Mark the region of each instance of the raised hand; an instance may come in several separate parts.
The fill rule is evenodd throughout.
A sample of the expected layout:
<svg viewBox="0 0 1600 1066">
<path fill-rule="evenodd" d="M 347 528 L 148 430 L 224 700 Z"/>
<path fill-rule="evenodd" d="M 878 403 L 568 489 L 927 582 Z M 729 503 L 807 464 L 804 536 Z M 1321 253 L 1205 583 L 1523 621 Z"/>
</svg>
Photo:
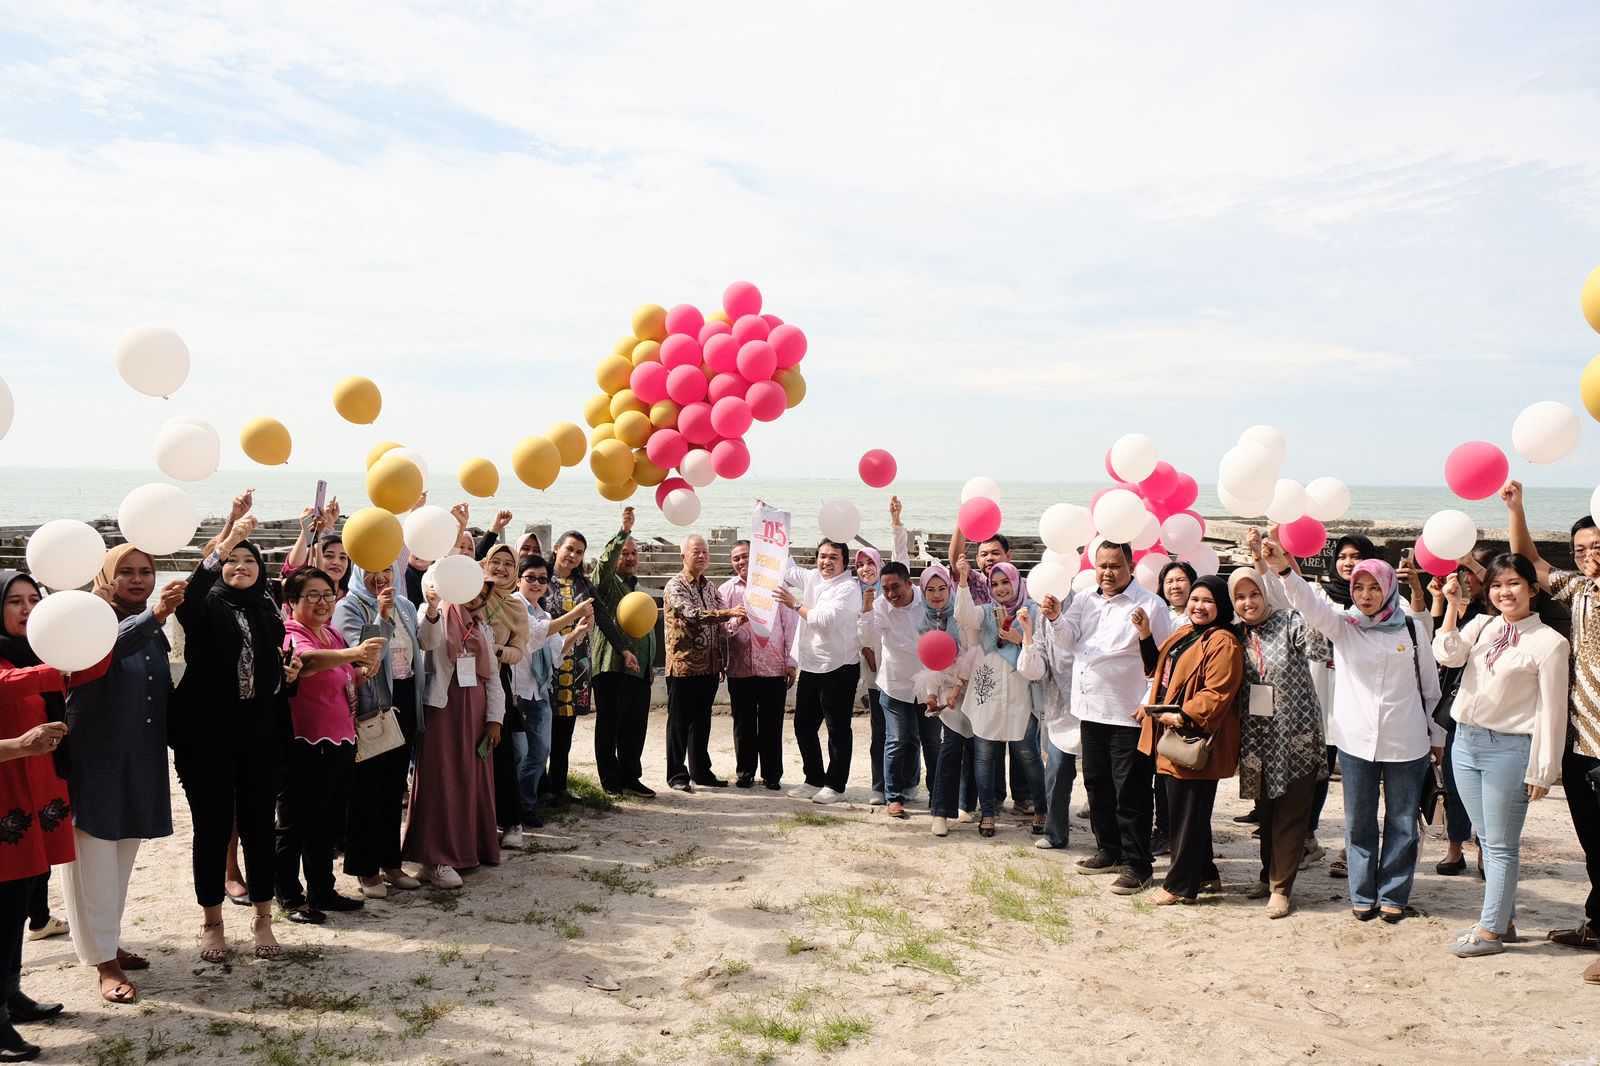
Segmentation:
<svg viewBox="0 0 1600 1066">
<path fill-rule="evenodd" d="M 1511 480 L 1500 490 L 1499 497 L 1509 510 L 1520 510 L 1523 506 L 1523 486 L 1519 481 Z"/>
<path fill-rule="evenodd" d="M 1275 571 L 1280 572 L 1291 567 L 1288 556 L 1280 544 L 1273 540 L 1269 540 L 1263 543 L 1263 558 L 1267 565 Z"/>
<path fill-rule="evenodd" d="M 501 533 L 512 520 L 513 516 L 512 512 L 508 510 L 500 510 L 496 515 L 491 525 L 491 530 L 497 534 Z"/>
<path fill-rule="evenodd" d="M 169 583 L 163 587 L 156 605 L 152 610 L 153 617 L 159 622 L 165 622 L 183 601 L 185 596 L 188 584 L 186 580 L 178 580 Z"/>
<path fill-rule="evenodd" d="M 16 743 L 21 753 L 26 756 L 46 754 L 54 750 L 67 734 L 68 728 L 64 722 L 46 722 L 31 728 L 17 738 Z"/>
<path fill-rule="evenodd" d="M 1263 539 L 1261 531 L 1258 527 L 1251 525 L 1248 530 L 1246 537 L 1246 546 L 1254 560 L 1261 561 L 1263 557 Z"/>
<path fill-rule="evenodd" d="M 800 602 L 791 590 L 785 586 L 781 586 L 772 592 L 774 599 L 786 606 L 795 609 L 799 608 Z"/>
<path fill-rule="evenodd" d="M 1031 642 L 1033 633 L 1033 623 L 1031 613 L 1025 605 L 1017 611 L 1016 620 L 1026 642 Z"/>
<path fill-rule="evenodd" d="M 862 603 L 862 613 L 864 614 L 872 612 L 875 599 L 875 590 L 870 587 L 863 590 Z"/>
<path fill-rule="evenodd" d="M 1458 613 L 1465 610 L 1467 602 L 1467 598 L 1460 584 L 1459 575 L 1452 573 L 1445 579 L 1442 592 L 1447 601 L 1457 609 Z"/>
<path fill-rule="evenodd" d="M 902 505 L 897 496 L 891 496 L 889 504 L 889 512 L 892 525 L 897 527 L 901 525 Z"/>
<path fill-rule="evenodd" d="M 1130 622 L 1134 627 L 1141 640 L 1150 638 L 1152 634 L 1150 619 L 1143 608 L 1135 608 L 1129 616 Z"/>
<path fill-rule="evenodd" d="M 231 525 L 222 543 L 219 547 L 219 554 L 225 556 L 253 533 L 258 525 L 258 521 L 253 516 L 245 515 Z"/>
<path fill-rule="evenodd" d="M 450 513 L 456 518 L 459 531 L 465 531 L 469 523 L 470 509 L 467 503 L 463 502 L 455 505 L 450 508 Z"/>
<path fill-rule="evenodd" d="M 628 506 L 623 509 L 621 519 L 621 530 L 631 534 L 634 527 L 635 519 L 635 510 L 632 506 Z"/>
<path fill-rule="evenodd" d="M 379 609 L 379 617 L 387 619 L 393 614 L 395 597 L 393 585 L 378 593 L 376 599 Z"/>
<path fill-rule="evenodd" d="M 440 595 L 436 586 L 430 581 L 423 584 L 423 591 L 427 607 L 427 615 L 432 616 L 438 613 L 441 601 Z"/>
<path fill-rule="evenodd" d="M 253 505 L 254 488 L 249 488 L 234 497 L 229 512 L 228 521 L 230 525 L 249 512 Z"/>
</svg>

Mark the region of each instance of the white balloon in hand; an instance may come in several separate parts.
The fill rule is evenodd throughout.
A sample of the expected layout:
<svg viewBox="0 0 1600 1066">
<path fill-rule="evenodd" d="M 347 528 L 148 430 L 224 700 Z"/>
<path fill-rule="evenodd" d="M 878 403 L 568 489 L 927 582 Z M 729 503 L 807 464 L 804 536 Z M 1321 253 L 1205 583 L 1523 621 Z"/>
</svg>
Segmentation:
<svg viewBox="0 0 1600 1066">
<path fill-rule="evenodd" d="M 76 589 L 90 582 L 103 567 L 107 549 L 101 534 L 92 527 L 78 520 L 58 519 L 43 524 L 28 538 L 25 555 L 28 571 L 35 580 L 51 589 Z"/>
<path fill-rule="evenodd" d="M 106 601 L 88 592 L 69 590 L 47 595 L 33 610 L 28 619 L 27 630 L 28 644 L 43 662 L 63 672 L 80 671 L 96 665 L 110 652 L 116 639 L 118 624 L 115 613 Z"/>
</svg>

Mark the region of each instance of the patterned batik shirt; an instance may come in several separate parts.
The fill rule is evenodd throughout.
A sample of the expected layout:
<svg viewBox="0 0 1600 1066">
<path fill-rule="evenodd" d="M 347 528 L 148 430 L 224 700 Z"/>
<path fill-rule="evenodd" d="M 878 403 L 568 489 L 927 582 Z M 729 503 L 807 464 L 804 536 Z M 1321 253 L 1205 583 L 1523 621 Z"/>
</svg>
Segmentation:
<svg viewBox="0 0 1600 1066">
<path fill-rule="evenodd" d="M 1290 784 L 1307 777 L 1327 777 L 1324 719 L 1307 662 L 1326 654 L 1319 640 L 1298 611 L 1276 610 L 1258 626 L 1236 625 L 1244 652 L 1246 683 L 1240 690 L 1242 726 L 1239 772 L 1242 799 L 1274 799 L 1283 796 Z M 1249 714 L 1251 687 L 1258 685 L 1272 686 L 1273 713 L 1270 717 Z"/>
<path fill-rule="evenodd" d="M 703 576 L 693 580 L 681 572 L 668 581 L 664 591 L 665 618 L 666 668 L 668 677 L 717 676 L 726 668 L 726 635 L 723 628 L 724 608 L 717 589 Z"/>
<path fill-rule="evenodd" d="M 1571 675 L 1569 691 L 1568 740 L 1572 751 L 1593 758 L 1600 758 L 1600 584 L 1578 572 L 1553 569 L 1549 574 L 1548 585 L 1552 598 L 1569 606 L 1571 617 Z"/>
</svg>

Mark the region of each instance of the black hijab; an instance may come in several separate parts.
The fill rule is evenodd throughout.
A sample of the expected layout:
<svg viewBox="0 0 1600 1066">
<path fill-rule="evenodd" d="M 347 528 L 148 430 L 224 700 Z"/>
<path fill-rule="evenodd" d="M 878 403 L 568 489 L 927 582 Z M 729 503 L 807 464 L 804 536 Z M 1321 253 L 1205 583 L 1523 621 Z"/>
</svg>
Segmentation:
<svg viewBox="0 0 1600 1066">
<path fill-rule="evenodd" d="M 250 632 L 257 674 L 257 695 L 270 695 L 278 682 L 266 683 L 281 666 L 279 655 L 284 639 L 284 627 L 282 617 L 270 594 L 265 561 L 258 547 L 246 539 L 237 546 L 247 549 L 257 561 L 258 573 L 253 585 L 245 589 L 231 588 L 219 577 L 208 591 L 205 606 L 206 623 L 212 648 L 218 657 L 217 667 L 237 662 L 242 651 L 243 637 L 237 621 L 242 618 Z M 233 676 L 232 669 L 222 669 L 223 676 Z"/>
<path fill-rule="evenodd" d="M 0 657 L 19 669 L 44 665 L 25 636 L 14 636 L 4 630 L 0 624 Z M 48 691 L 39 693 L 44 703 L 47 722 L 65 722 L 65 697 L 59 692 Z M 4 603 L 14 584 L 23 580 L 40 592 L 38 584 L 32 577 L 15 570 L 0 571 L 0 606 Z M 53 754 L 58 774 L 65 778 L 69 771 L 68 753 L 65 746 L 60 746 Z"/>
<path fill-rule="evenodd" d="M 1218 575 L 1209 575 L 1196 579 L 1194 588 L 1205 588 L 1211 593 L 1216 604 L 1216 616 L 1213 621 L 1203 624 L 1191 622 L 1196 632 L 1201 633 L 1215 627 L 1230 627 L 1234 620 L 1234 609 L 1226 581 Z"/>
<path fill-rule="evenodd" d="M 1352 603 L 1349 582 L 1339 576 L 1337 569 L 1337 560 L 1339 555 L 1346 547 L 1353 546 L 1360 552 L 1362 560 L 1377 559 L 1379 554 L 1373 542 L 1367 536 L 1356 534 L 1348 534 L 1339 538 L 1335 545 L 1333 557 L 1333 566 L 1324 587 L 1330 599 L 1341 607 L 1349 607 Z"/>
</svg>

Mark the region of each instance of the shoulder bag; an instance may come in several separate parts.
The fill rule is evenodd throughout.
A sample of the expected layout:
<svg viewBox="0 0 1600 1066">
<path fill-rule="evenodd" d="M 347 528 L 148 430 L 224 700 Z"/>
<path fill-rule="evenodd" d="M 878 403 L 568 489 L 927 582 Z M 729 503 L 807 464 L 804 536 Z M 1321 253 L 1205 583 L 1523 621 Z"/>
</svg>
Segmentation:
<svg viewBox="0 0 1600 1066">
<path fill-rule="evenodd" d="M 1437 815 L 1439 805 L 1446 795 L 1439 767 L 1432 759 L 1431 752 L 1425 767 L 1423 785 L 1420 798 L 1420 817 L 1429 825 L 1433 824 Z M 1405 624 L 1413 645 L 1412 652 L 1413 665 L 1419 698 L 1419 705 L 1424 709 L 1425 723 L 1431 726 L 1433 719 L 1427 716 L 1425 696 L 1420 672 L 1419 639 L 1414 620 L 1407 615 Z"/>
</svg>

